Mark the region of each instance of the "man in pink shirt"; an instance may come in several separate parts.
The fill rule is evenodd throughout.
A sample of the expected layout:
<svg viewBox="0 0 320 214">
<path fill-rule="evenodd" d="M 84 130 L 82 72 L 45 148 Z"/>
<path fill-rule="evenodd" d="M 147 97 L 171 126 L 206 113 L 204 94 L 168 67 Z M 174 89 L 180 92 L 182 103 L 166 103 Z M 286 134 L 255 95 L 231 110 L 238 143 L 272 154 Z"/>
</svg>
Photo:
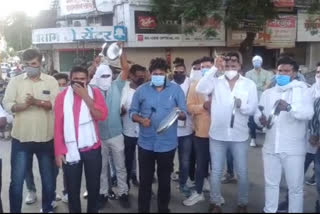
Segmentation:
<svg viewBox="0 0 320 214">
<path fill-rule="evenodd" d="M 80 196 L 82 169 L 84 165 L 88 195 L 88 202 L 87 213 L 98 213 L 98 201 L 100 185 L 100 179 L 102 159 L 101 154 L 101 143 L 99 135 L 97 121 L 106 119 L 108 110 L 101 93 L 98 89 L 92 88 L 88 85 L 89 79 L 87 70 L 81 67 L 74 67 L 70 73 L 71 85 L 60 93 L 56 98 L 55 107 L 55 127 L 54 142 L 56 161 L 58 167 L 63 167 L 65 175 L 69 200 L 69 210 L 72 214 L 74 212 L 81 213 L 81 207 Z"/>
</svg>

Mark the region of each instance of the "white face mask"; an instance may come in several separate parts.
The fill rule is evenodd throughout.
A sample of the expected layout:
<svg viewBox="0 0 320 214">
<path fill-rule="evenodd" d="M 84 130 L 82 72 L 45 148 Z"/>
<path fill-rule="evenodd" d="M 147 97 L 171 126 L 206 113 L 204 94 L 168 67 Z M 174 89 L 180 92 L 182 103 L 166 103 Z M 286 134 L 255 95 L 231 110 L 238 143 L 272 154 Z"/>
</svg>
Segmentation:
<svg viewBox="0 0 320 214">
<path fill-rule="evenodd" d="M 238 74 L 238 71 L 234 70 L 230 70 L 225 72 L 225 77 L 226 75 L 227 79 L 231 80 L 235 78 Z"/>
<path fill-rule="evenodd" d="M 196 70 L 192 69 L 190 75 L 190 79 L 194 81 L 197 81 L 201 79 L 202 77 L 202 71 L 200 70 Z"/>
<path fill-rule="evenodd" d="M 100 78 L 102 77 L 97 78 L 96 82 L 98 87 L 102 90 L 105 91 L 109 90 L 110 86 L 111 87 L 112 82 L 112 78 L 111 76 L 107 78 Z"/>
</svg>

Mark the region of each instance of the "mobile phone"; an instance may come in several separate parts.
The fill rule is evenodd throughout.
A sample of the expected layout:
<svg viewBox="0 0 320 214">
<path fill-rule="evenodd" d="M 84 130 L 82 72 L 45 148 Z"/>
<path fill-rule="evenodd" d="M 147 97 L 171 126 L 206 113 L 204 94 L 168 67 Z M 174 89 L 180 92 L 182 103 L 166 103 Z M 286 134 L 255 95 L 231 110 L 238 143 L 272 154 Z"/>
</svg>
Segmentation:
<svg viewBox="0 0 320 214">
<path fill-rule="evenodd" d="M 71 86 L 75 84 L 76 83 L 80 85 L 84 88 L 85 86 L 83 82 L 77 81 L 71 81 Z"/>
</svg>

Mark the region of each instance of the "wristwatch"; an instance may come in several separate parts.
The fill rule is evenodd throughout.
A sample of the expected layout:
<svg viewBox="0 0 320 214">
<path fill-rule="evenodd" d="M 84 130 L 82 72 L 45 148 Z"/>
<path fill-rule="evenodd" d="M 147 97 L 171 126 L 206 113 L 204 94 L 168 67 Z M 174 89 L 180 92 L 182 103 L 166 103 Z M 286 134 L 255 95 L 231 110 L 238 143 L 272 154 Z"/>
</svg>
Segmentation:
<svg viewBox="0 0 320 214">
<path fill-rule="evenodd" d="M 289 103 L 287 106 L 287 112 L 290 112 L 292 109 L 292 107 Z"/>
</svg>

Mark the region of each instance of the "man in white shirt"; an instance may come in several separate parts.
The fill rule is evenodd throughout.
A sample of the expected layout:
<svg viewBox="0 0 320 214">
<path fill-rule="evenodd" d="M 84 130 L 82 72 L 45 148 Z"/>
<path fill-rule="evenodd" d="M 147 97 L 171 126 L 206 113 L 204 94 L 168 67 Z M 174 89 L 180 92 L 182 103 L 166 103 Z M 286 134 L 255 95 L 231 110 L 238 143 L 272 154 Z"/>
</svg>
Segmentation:
<svg viewBox="0 0 320 214">
<path fill-rule="evenodd" d="M 233 156 L 238 179 L 239 179 L 238 208 L 237 212 L 245 213 L 247 210 L 249 186 L 248 183 L 248 169 L 247 165 L 249 142 L 249 130 L 247 124 L 249 116 L 254 114 L 258 102 L 256 86 L 254 82 L 244 77 L 239 74 L 241 67 L 238 54 L 229 52 L 228 56 L 235 56 L 237 58 L 231 57 L 226 61 L 225 74 L 217 78 L 215 76 L 216 71 L 209 74 L 203 77 L 198 84 L 196 89 L 198 93 L 206 95 L 212 94 L 212 98 L 211 113 L 212 122 L 209 134 L 210 136 L 210 151 L 212 167 L 211 178 L 211 204 L 209 208 L 209 212 L 217 213 L 221 212 L 221 179 L 224 167 L 226 155 L 226 151 L 230 149 Z M 207 109 L 208 102 L 204 104 Z"/>
<path fill-rule="evenodd" d="M 178 121 L 178 133 L 177 131 L 178 139 L 178 145 L 179 167 L 179 184 L 180 192 L 184 194 L 185 197 L 189 197 L 191 193 L 190 188 L 186 185 L 189 176 L 190 164 L 192 148 L 193 130 L 193 125 L 191 115 L 187 114 L 187 119 L 184 121 Z M 189 78 L 187 77 L 186 72 L 186 67 L 183 59 L 177 57 L 174 62 L 174 73 L 172 82 L 179 85 L 183 91 L 186 97 L 187 97 L 191 82 Z"/>
<path fill-rule="evenodd" d="M 283 168 L 289 190 L 289 213 L 303 213 L 303 195 L 304 167 L 306 151 L 306 138 L 308 121 L 312 118 L 314 112 L 312 95 L 311 91 L 304 82 L 295 80 L 297 73 L 298 65 L 291 57 L 284 57 L 279 59 L 278 64 L 278 72 L 276 78 L 277 85 L 274 87 L 265 91 L 261 97 L 260 104 L 263 108 L 263 114 L 258 110 L 255 115 L 255 122 L 261 127 L 267 127 L 266 136 L 263 151 L 264 172 L 265 180 L 265 205 L 264 212 L 269 213 L 276 213 L 278 208 L 279 194 L 279 187 Z M 274 108 L 275 118 L 271 120 L 266 117 L 272 114 Z"/>
<path fill-rule="evenodd" d="M 125 162 L 127 173 L 127 181 L 129 189 L 130 187 L 130 181 L 132 173 L 133 167 L 133 163 L 136 159 L 135 158 L 137 143 L 139 135 L 139 124 L 132 121 L 129 116 L 129 111 L 132 102 L 133 96 L 137 88 L 144 83 L 147 79 L 147 71 L 145 67 L 136 64 L 132 65 L 129 71 L 129 77 L 130 81 L 128 81 L 123 89 L 122 93 L 121 104 L 121 114 L 122 118 L 123 130 L 125 149 Z"/>
</svg>

